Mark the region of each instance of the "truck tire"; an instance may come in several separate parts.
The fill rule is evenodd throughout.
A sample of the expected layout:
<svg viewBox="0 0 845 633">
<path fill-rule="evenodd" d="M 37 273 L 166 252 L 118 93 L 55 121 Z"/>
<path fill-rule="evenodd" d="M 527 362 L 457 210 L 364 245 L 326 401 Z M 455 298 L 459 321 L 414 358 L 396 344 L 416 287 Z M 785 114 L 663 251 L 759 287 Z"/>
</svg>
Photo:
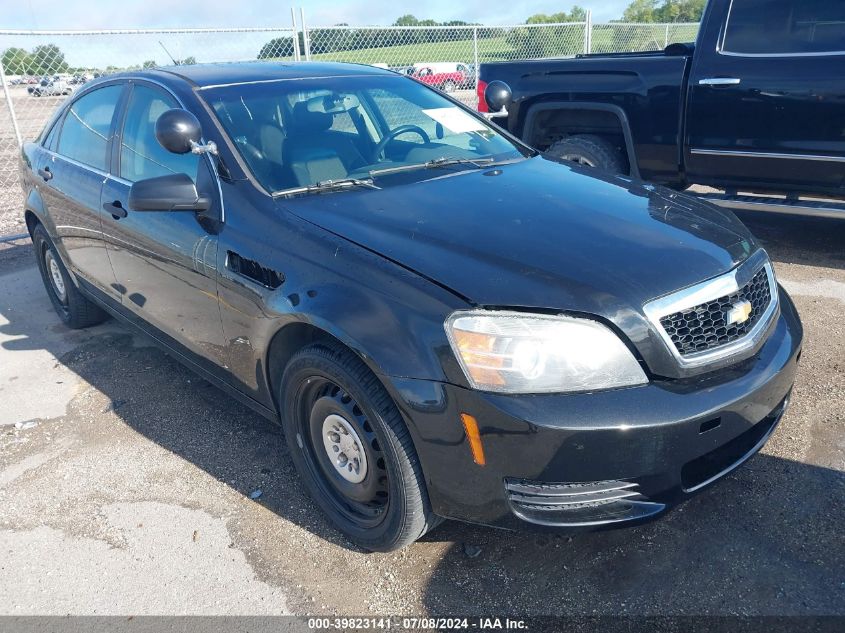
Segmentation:
<svg viewBox="0 0 845 633">
<path fill-rule="evenodd" d="M 548 155 L 560 159 L 618 174 L 628 174 L 629 168 L 628 161 L 622 150 L 618 146 L 608 139 L 597 135 L 574 135 L 565 138 L 551 145 L 546 151 Z"/>
<path fill-rule="evenodd" d="M 309 493 L 335 526 L 357 545 L 365 550 L 385 552 L 399 549 L 415 541 L 442 521 L 431 510 L 424 478 L 410 435 L 395 404 L 374 374 L 350 351 L 335 345 L 318 343 L 300 350 L 289 362 L 282 376 L 279 396 L 283 407 L 283 428 L 293 461 Z"/>
</svg>

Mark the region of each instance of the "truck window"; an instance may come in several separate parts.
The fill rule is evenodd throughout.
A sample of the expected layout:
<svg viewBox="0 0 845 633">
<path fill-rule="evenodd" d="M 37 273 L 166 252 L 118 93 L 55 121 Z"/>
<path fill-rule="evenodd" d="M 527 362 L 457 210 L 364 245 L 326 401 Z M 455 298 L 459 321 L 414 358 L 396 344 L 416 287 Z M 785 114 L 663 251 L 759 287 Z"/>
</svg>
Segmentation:
<svg viewBox="0 0 845 633">
<path fill-rule="evenodd" d="M 729 14 L 722 49 L 724 53 L 751 55 L 790 55 L 836 53 L 845 52 L 845 2 L 839 0 L 733 0 Z"/>
</svg>

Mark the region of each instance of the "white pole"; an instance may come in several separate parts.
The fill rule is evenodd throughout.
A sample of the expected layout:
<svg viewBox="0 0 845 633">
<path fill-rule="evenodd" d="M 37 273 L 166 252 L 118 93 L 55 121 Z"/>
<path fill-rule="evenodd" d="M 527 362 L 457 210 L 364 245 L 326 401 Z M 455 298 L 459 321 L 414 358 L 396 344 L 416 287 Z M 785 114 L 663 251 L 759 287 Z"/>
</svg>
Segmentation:
<svg viewBox="0 0 845 633">
<path fill-rule="evenodd" d="M 585 26 L 585 53 L 589 55 L 592 51 L 592 11 L 587 11 Z"/>
<path fill-rule="evenodd" d="M 9 111 L 12 124 L 19 148 L 22 148 L 22 137 L 19 128 L 13 103 L 10 93 L 2 61 L 0 61 L 0 83 L 1 83 Z"/>
<path fill-rule="evenodd" d="M 474 25 L 473 30 L 473 39 L 474 57 L 475 79 L 475 87 L 477 92 L 479 77 L 479 62 L 478 39 L 478 27 Z"/>
<path fill-rule="evenodd" d="M 300 61 L 299 34 L 297 26 L 295 10 L 292 6 L 291 12 L 293 35 L 294 61 Z"/>
<path fill-rule="evenodd" d="M 305 18 L 304 8 L 300 8 L 301 26 L 303 34 L 304 53 L 306 61 L 311 61 L 310 39 L 306 25 Z"/>
</svg>

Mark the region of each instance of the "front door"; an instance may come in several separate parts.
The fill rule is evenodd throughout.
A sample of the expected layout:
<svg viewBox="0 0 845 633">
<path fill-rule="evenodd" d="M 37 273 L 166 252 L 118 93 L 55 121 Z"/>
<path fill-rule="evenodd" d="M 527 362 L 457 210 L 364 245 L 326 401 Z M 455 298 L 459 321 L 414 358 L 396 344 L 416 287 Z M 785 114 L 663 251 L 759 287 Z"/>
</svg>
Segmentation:
<svg viewBox="0 0 845 633">
<path fill-rule="evenodd" d="M 190 154 L 179 155 L 168 152 L 157 143 L 154 130 L 157 117 L 168 109 L 180 107 L 174 97 L 159 87 L 141 82 L 133 82 L 113 155 L 115 176 L 110 177 L 103 186 L 102 205 L 110 205 L 111 212 L 103 221 L 108 252 L 125 308 L 139 319 L 139 325 L 151 324 L 155 329 L 152 334 L 188 352 L 191 359 L 208 369 L 226 364 L 225 349 L 217 297 L 217 221 L 221 209 L 217 182 L 207 157 Z M 201 194 L 213 200 L 212 208 L 202 213 L 183 211 L 137 212 L 128 208 L 129 189 L 135 181 L 174 173 L 184 173 L 194 179 Z"/>
<path fill-rule="evenodd" d="M 730 5 L 727 23 L 720 36 L 720 24 L 706 24 L 705 41 L 719 41 L 718 47 L 698 46 L 691 74 L 687 126 L 687 168 L 690 181 L 731 187 L 754 183 L 761 189 L 840 192 L 845 172 L 845 3 L 816 0 L 718 0 Z"/>
</svg>

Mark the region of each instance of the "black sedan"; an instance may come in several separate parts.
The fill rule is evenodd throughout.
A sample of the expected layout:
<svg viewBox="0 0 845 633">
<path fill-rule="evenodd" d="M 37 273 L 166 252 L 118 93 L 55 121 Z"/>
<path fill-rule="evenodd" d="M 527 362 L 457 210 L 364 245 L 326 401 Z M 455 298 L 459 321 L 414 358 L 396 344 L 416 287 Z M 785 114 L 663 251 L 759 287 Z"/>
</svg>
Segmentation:
<svg viewBox="0 0 845 633">
<path fill-rule="evenodd" d="M 445 517 L 509 528 L 577 529 L 630 524 L 653 517 L 729 472 L 759 450 L 775 428 L 788 402 L 801 349 L 802 328 L 794 306 L 775 278 L 769 258 L 734 215 L 670 191 L 544 158 L 456 101 L 407 77 L 363 65 L 250 63 L 186 66 L 116 75 L 90 82 L 59 109 L 37 140 L 24 146 L 22 167 L 26 218 L 47 292 L 61 319 L 71 328 L 90 326 L 111 314 L 139 328 L 209 381 L 283 426 L 293 460 L 314 500 L 352 541 L 370 550 L 390 550 L 410 544 Z"/>
</svg>

